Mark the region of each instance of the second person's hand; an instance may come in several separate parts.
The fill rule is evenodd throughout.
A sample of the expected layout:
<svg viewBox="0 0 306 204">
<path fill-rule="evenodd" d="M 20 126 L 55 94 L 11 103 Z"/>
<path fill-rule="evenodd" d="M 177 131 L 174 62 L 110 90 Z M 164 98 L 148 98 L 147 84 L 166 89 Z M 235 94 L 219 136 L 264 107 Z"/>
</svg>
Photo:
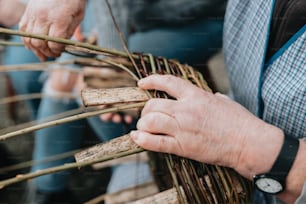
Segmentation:
<svg viewBox="0 0 306 204">
<path fill-rule="evenodd" d="M 35 34 L 41 34 L 68 39 L 73 35 L 74 31 L 79 24 L 83 18 L 85 10 L 86 0 L 30 0 L 22 18 L 19 25 L 21 31 L 27 32 Z M 47 59 L 47 57 L 58 57 L 64 49 L 64 45 L 60 44 L 32 38 L 28 38 L 24 37 L 23 41 L 26 47 L 31 50 L 43 61 Z"/>
</svg>

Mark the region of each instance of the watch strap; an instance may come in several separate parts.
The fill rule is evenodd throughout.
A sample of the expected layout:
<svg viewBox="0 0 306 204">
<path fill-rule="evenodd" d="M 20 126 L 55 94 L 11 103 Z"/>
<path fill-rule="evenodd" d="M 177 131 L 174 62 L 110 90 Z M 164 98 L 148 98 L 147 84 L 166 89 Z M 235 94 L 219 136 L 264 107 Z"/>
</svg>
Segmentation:
<svg viewBox="0 0 306 204">
<path fill-rule="evenodd" d="M 283 144 L 280 152 L 276 160 L 268 174 L 276 176 L 284 180 L 284 182 L 295 160 L 299 147 L 299 140 L 295 138 L 288 136 L 285 135 Z"/>
</svg>

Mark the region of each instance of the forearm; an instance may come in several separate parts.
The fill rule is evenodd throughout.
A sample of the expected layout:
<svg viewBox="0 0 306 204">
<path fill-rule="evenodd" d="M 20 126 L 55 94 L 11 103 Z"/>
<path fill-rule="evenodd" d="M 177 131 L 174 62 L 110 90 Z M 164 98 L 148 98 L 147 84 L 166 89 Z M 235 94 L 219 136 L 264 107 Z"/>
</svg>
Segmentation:
<svg viewBox="0 0 306 204">
<path fill-rule="evenodd" d="M 16 25 L 19 21 L 21 17 L 24 12 L 25 8 L 25 4 L 17 0 L 0 0 L 0 24 L 2 24 L 5 26 L 10 27 Z"/>
</svg>

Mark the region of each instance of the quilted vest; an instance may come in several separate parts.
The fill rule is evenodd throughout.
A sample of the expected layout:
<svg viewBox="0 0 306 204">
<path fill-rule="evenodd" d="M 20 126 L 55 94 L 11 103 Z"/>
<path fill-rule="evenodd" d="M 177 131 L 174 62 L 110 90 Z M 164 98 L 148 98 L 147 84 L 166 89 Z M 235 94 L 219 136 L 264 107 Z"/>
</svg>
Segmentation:
<svg viewBox="0 0 306 204">
<path fill-rule="evenodd" d="M 288 135 L 299 138 L 306 138 L 306 24 L 296 33 L 291 38 L 282 48 L 269 59 L 265 59 L 269 36 L 269 31 L 274 5 L 274 0 L 229 0 L 225 17 L 224 32 L 224 50 L 225 62 L 231 85 L 233 91 L 234 99 L 263 120 L 280 128 Z"/>
</svg>

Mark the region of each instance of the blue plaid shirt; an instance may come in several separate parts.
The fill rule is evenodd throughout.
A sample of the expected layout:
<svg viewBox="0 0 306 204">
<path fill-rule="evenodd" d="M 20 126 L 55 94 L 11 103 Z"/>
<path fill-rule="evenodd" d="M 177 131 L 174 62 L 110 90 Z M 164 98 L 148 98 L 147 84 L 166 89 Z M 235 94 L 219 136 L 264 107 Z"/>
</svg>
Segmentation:
<svg viewBox="0 0 306 204">
<path fill-rule="evenodd" d="M 293 35 L 289 41 L 270 59 L 265 59 L 269 36 L 269 31 L 274 5 L 274 0 L 229 0 L 227 8 L 224 29 L 224 49 L 225 60 L 231 85 L 235 100 L 240 103 L 265 121 L 282 129 L 286 135 L 298 138 L 306 138 L 306 25 Z M 306 195 L 300 197 L 302 203 L 306 203 L 305 199 Z"/>
</svg>

